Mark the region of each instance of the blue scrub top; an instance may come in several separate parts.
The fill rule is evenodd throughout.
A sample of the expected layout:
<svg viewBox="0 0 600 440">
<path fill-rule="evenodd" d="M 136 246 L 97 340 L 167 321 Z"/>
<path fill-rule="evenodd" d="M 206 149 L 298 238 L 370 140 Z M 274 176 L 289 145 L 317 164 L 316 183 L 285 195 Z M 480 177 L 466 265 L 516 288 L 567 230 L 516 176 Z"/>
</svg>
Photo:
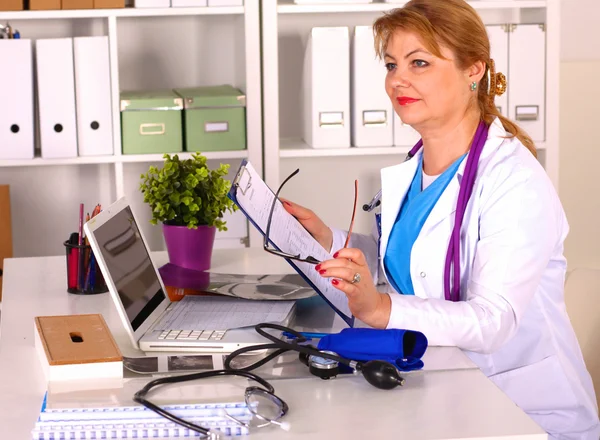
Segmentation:
<svg viewBox="0 0 600 440">
<path fill-rule="evenodd" d="M 431 184 L 426 189 L 422 190 L 423 166 L 421 153 L 417 171 L 408 190 L 391 231 L 384 259 L 384 265 L 390 281 L 395 290 L 403 294 L 414 295 L 414 291 L 410 273 L 410 257 L 412 248 L 427 218 L 443 192 L 455 174 L 466 154 L 460 157 Z"/>
</svg>

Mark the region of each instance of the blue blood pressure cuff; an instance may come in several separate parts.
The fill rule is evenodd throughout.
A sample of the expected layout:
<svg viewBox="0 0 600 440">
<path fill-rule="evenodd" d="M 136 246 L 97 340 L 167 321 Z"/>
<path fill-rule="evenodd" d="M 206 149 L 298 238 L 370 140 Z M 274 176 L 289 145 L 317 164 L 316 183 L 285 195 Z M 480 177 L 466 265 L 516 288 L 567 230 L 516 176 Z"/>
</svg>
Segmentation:
<svg viewBox="0 0 600 440">
<path fill-rule="evenodd" d="M 321 350 L 327 350 L 332 351 L 345 358 L 358 361 L 381 360 L 393 363 L 400 371 L 408 371 L 422 369 L 424 364 L 421 359 L 427 349 L 428 343 L 427 339 L 423 333 L 416 331 L 397 329 L 347 328 L 339 333 L 328 335 L 320 339 L 317 348 Z"/>
</svg>

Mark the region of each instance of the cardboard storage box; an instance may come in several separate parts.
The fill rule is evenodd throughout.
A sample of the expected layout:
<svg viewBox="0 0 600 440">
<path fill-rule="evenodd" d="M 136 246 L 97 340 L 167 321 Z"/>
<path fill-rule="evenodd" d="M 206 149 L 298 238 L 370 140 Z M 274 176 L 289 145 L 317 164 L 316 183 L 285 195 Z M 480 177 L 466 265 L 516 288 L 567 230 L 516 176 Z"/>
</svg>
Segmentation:
<svg viewBox="0 0 600 440">
<path fill-rule="evenodd" d="M 246 100 L 245 96 L 240 90 L 228 85 L 175 89 L 176 93 L 183 98 L 184 108 L 184 128 L 185 150 L 196 152 L 238 150 L 246 149 L 246 117 L 245 112 Z"/>
<path fill-rule="evenodd" d="M 94 0 L 94 8 L 97 9 L 114 9 L 125 8 L 125 0 Z"/>
<path fill-rule="evenodd" d="M 24 10 L 24 4 L 23 0 L 0 0 L 0 11 L 17 11 Z"/>
<path fill-rule="evenodd" d="M 150 91 L 146 92 L 121 92 L 122 154 L 150 154 L 173 153 L 183 151 L 182 114 L 183 106 L 182 99 L 172 91 Z"/>
<path fill-rule="evenodd" d="M 28 0 L 29 5 L 28 10 L 57 10 L 62 8 L 62 4 L 61 0 Z"/>
<path fill-rule="evenodd" d="M 62 9 L 68 10 L 79 9 L 94 9 L 94 0 L 61 0 L 61 5 Z"/>
</svg>

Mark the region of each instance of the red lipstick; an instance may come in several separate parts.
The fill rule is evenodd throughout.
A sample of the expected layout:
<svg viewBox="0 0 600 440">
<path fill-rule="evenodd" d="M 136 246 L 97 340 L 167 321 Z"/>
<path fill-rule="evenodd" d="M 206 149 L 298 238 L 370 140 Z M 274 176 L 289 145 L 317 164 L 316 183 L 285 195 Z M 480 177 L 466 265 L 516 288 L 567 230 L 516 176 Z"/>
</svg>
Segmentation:
<svg viewBox="0 0 600 440">
<path fill-rule="evenodd" d="M 414 98 L 402 96 L 397 98 L 397 102 L 402 106 L 410 104 L 418 101 L 419 100 Z"/>
</svg>

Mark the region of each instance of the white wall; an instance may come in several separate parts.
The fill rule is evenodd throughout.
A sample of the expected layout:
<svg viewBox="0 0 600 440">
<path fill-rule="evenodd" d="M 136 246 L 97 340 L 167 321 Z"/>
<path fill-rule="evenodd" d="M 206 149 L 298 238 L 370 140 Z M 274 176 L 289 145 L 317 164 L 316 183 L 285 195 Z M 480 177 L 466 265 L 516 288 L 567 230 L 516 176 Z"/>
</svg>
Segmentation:
<svg viewBox="0 0 600 440">
<path fill-rule="evenodd" d="M 600 268 L 600 235 L 598 229 L 600 213 L 600 183 L 597 178 L 600 159 L 600 139 L 597 133 L 597 111 L 600 100 L 600 37 L 600 28 L 597 23 L 600 18 L 600 2 L 596 0 L 562 0 L 561 58 L 560 109 L 561 114 L 560 137 L 560 174 L 559 193 L 571 227 L 570 233 L 565 245 L 565 251 L 570 269 L 583 266 Z"/>
</svg>

